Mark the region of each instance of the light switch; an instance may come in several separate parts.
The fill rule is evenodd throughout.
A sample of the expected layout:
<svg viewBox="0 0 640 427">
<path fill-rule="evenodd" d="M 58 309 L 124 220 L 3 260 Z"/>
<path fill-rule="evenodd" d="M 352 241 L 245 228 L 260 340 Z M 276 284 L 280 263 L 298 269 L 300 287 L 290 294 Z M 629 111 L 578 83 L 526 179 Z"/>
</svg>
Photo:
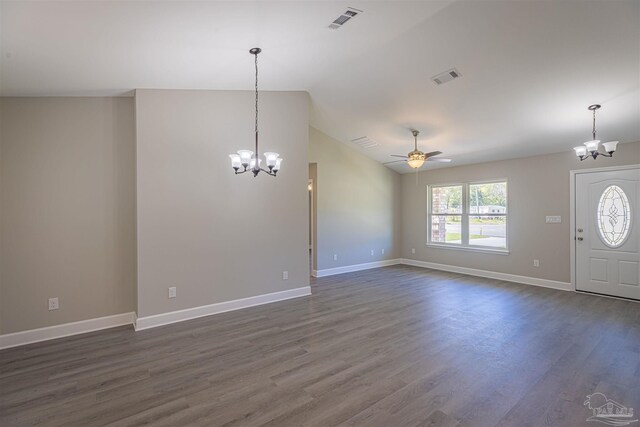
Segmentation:
<svg viewBox="0 0 640 427">
<path fill-rule="evenodd" d="M 561 216 L 546 216 L 546 223 L 561 223 Z"/>
</svg>

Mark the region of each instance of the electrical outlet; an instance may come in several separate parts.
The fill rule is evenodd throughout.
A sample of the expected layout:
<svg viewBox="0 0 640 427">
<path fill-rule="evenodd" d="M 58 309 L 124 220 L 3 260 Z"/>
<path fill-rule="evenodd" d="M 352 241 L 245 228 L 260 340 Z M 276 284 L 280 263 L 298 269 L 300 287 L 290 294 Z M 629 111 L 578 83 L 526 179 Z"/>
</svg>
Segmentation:
<svg viewBox="0 0 640 427">
<path fill-rule="evenodd" d="M 287 271 L 283 271 L 282 275 L 282 279 L 284 280 L 288 280 L 289 276 L 289 272 Z"/>
<path fill-rule="evenodd" d="M 59 298 L 57 297 L 53 297 L 55 298 L 49 298 L 48 301 L 48 311 L 60 309 L 59 308 Z"/>
<path fill-rule="evenodd" d="M 338 255 L 336 254 L 333 255 L 333 260 L 336 261 L 338 260 Z"/>
<path fill-rule="evenodd" d="M 385 249 L 382 249 L 381 252 L 384 256 L 385 253 Z"/>
<path fill-rule="evenodd" d="M 540 266 L 539 261 L 540 260 L 534 259 L 533 261 L 533 265 L 534 267 L 538 267 Z"/>
<path fill-rule="evenodd" d="M 169 287 L 168 290 L 168 298 L 176 298 L 177 294 L 177 290 L 176 287 Z"/>
<path fill-rule="evenodd" d="M 373 249 L 370 251 L 372 257 L 373 255 L 374 257 L 374 250 Z"/>
<path fill-rule="evenodd" d="M 415 254 L 416 253 L 416 249 L 414 248 L 411 249 L 412 254 Z"/>
</svg>

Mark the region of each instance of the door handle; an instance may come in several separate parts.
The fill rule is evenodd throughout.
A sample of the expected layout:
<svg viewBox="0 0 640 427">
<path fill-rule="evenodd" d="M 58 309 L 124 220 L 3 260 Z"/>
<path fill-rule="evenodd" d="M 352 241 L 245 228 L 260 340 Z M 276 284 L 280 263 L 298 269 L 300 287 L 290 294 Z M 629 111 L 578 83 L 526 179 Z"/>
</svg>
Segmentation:
<svg viewBox="0 0 640 427">
<path fill-rule="evenodd" d="M 583 238 L 582 237 L 578 237 L 577 240 L 579 241 L 583 241 Z"/>
</svg>

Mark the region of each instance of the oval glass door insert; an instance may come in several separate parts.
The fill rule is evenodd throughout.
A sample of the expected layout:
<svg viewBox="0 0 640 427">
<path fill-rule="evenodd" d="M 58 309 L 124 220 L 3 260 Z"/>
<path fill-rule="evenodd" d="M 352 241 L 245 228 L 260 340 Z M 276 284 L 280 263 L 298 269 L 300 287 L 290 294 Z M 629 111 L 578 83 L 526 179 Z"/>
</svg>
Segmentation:
<svg viewBox="0 0 640 427">
<path fill-rule="evenodd" d="M 631 208 L 626 194 L 619 186 L 611 185 L 604 190 L 597 207 L 597 220 L 600 237 L 607 246 L 614 248 L 621 246 L 625 241 L 628 236 L 631 225 Z"/>
</svg>

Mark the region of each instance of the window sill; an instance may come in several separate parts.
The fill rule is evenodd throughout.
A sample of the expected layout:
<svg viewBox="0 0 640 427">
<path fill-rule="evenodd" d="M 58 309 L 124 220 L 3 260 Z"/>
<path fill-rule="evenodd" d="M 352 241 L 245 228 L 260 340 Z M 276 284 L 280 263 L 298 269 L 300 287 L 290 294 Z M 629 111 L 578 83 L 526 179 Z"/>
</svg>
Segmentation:
<svg viewBox="0 0 640 427">
<path fill-rule="evenodd" d="M 456 246 L 449 244 L 439 244 L 427 243 L 426 246 L 430 248 L 447 249 L 457 251 L 470 252 L 474 252 L 490 254 L 499 255 L 509 255 L 510 253 L 508 249 L 496 249 L 477 247 L 460 246 Z"/>
</svg>

